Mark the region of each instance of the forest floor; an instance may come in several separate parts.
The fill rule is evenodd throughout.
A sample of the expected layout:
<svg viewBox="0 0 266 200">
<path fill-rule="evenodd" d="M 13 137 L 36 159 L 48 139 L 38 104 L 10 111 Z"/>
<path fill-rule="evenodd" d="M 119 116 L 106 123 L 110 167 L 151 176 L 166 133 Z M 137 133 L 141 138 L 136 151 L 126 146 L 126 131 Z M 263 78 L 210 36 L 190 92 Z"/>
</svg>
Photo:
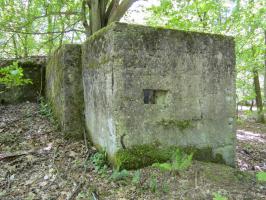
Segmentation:
<svg viewBox="0 0 266 200">
<path fill-rule="evenodd" d="M 95 199 L 119 200 L 125 199 L 161 199 L 166 200 L 170 199 L 208 200 L 219 194 L 230 199 L 245 200 L 253 200 L 266 199 L 266 182 L 257 182 L 255 174 L 259 171 L 266 171 L 266 125 L 256 123 L 251 120 L 242 121 L 238 128 L 237 137 L 237 167 L 233 168 L 223 165 L 194 161 L 190 168 L 178 174 L 163 172 L 152 167 L 147 167 L 137 171 L 130 171 L 119 180 L 111 178 L 113 172 L 110 167 L 99 171 L 90 157 L 97 152 L 93 147 L 86 148 L 83 141 L 75 142 L 66 141 L 51 120 L 40 113 L 39 105 L 32 103 L 25 103 L 17 105 L 0 106 L 0 200 L 25 199 L 29 200 L 38 199 Z"/>
</svg>

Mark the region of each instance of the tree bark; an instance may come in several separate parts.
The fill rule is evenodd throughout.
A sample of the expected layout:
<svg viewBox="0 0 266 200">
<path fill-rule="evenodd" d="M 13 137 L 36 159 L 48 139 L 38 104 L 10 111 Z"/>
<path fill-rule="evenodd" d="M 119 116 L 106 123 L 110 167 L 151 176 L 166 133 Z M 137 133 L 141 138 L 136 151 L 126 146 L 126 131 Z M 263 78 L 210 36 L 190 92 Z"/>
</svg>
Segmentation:
<svg viewBox="0 0 266 200">
<path fill-rule="evenodd" d="M 14 48 L 15 58 L 18 59 L 18 52 L 16 38 L 14 33 L 12 36 L 12 39 Z"/>
<path fill-rule="evenodd" d="M 115 11 L 109 16 L 108 23 L 109 24 L 115 21 L 119 21 L 124 15 L 129 8 L 133 5 L 133 3 L 137 1 L 138 0 L 123 0 L 119 5 Z"/>
<path fill-rule="evenodd" d="M 257 113 L 258 117 L 257 115 L 257 122 L 259 122 L 264 123 L 265 119 L 264 121 L 263 105 L 262 101 L 261 90 L 259 80 L 259 76 L 258 71 L 257 69 L 253 69 L 253 74 L 254 86 L 256 98 Z"/>
<path fill-rule="evenodd" d="M 124 15 L 128 9 L 132 6 L 133 3 L 137 1 L 138 0 L 122 0 L 124 1 L 118 0 L 83 0 L 82 3 L 82 9 L 81 16 L 84 28 L 85 28 L 88 37 L 97 31 L 111 23 L 115 21 L 119 21 Z M 86 7 L 90 8 L 89 9 L 89 19 L 87 22 L 86 13 Z"/>
<path fill-rule="evenodd" d="M 264 65 L 264 72 L 265 70 L 264 77 L 264 105 L 266 105 L 266 50 L 265 48 L 264 55 L 264 60 L 265 64 Z M 264 34 L 265 44 L 266 47 L 266 30 L 264 30 Z"/>
</svg>

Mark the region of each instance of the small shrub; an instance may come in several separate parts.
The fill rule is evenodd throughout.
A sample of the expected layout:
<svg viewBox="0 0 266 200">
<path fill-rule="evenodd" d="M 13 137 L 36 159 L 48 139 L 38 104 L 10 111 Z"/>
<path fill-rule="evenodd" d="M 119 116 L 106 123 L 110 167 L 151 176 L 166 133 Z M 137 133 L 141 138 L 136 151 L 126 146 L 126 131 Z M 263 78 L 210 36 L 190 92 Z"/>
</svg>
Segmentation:
<svg viewBox="0 0 266 200">
<path fill-rule="evenodd" d="M 32 84 L 32 81 L 29 79 L 24 78 L 23 70 L 24 69 L 18 66 L 18 62 L 13 62 L 13 64 L 6 67 L 4 67 L 0 68 L 0 84 L 2 84 L 6 86 L 7 88 L 16 87 L 14 86 L 19 86 L 27 84 Z"/>
<path fill-rule="evenodd" d="M 125 169 L 121 171 L 115 170 L 112 174 L 110 178 L 111 180 L 115 181 L 126 180 L 129 176 L 130 178 L 130 173 L 126 170 Z"/>
<path fill-rule="evenodd" d="M 265 182 L 266 182 L 266 172 L 258 172 L 257 174 L 256 172 L 256 177 L 258 181 Z"/>
<path fill-rule="evenodd" d="M 132 178 L 132 184 L 137 185 L 139 185 L 141 180 L 141 172 L 142 171 L 139 170 L 135 171 L 135 172 Z"/>
<path fill-rule="evenodd" d="M 48 104 L 42 96 L 40 99 L 40 103 L 39 112 L 40 114 L 49 118 L 51 118 L 53 116 L 51 106 L 50 107 L 49 102 Z"/>
<path fill-rule="evenodd" d="M 107 153 L 104 151 L 100 151 L 102 152 L 98 152 L 93 155 L 90 159 L 90 160 L 93 164 L 96 171 L 101 174 L 105 173 L 107 169 Z"/>
<path fill-rule="evenodd" d="M 214 195 L 213 200 L 228 200 L 228 198 L 223 196 L 219 193 L 218 192 L 213 194 Z"/>
<path fill-rule="evenodd" d="M 170 189 L 168 184 L 165 182 L 164 182 L 162 186 L 162 190 L 164 193 L 168 193 Z"/>
<path fill-rule="evenodd" d="M 154 193 L 158 190 L 158 182 L 157 178 L 153 175 L 150 179 L 149 182 L 149 186 L 150 190 Z"/>
<path fill-rule="evenodd" d="M 244 120 L 239 118 L 237 120 L 237 124 L 239 125 L 243 125 L 244 124 Z"/>
<path fill-rule="evenodd" d="M 55 127 L 57 130 L 60 127 L 58 122 L 55 117 L 53 112 L 52 109 L 51 105 L 47 102 L 46 101 L 43 97 L 40 97 L 39 109 L 39 113 L 44 116 L 48 118 L 49 120 Z"/>
</svg>

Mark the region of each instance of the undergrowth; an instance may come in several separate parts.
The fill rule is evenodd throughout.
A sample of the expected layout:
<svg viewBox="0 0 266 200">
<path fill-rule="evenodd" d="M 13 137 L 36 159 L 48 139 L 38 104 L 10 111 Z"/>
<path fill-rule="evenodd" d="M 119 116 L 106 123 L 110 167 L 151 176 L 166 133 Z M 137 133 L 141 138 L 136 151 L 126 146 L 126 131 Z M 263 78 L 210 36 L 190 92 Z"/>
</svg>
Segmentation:
<svg viewBox="0 0 266 200">
<path fill-rule="evenodd" d="M 257 180 L 261 182 L 266 182 L 266 172 L 257 172 L 256 175 Z"/>
<path fill-rule="evenodd" d="M 173 155 L 172 156 L 171 162 L 163 163 L 155 163 L 151 166 L 161 169 L 159 170 L 174 172 L 182 171 L 187 169 L 191 166 L 192 162 L 193 154 L 188 155 L 178 149 L 177 149 Z"/>
<path fill-rule="evenodd" d="M 107 155 L 106 151 L 102 151 L 95 153 L 90 159 L 90 160 L 92 163 L 96 172 L 100 174 L 105 174 L 107 170 L 108 166 Z"/>
<path fill-rule="evenodd" d="M 213 200 L 228 200 L 228 198 L 223 196 L 218 192 L 217 192 L 212 195 L 214 195 Z"/>
</svg>

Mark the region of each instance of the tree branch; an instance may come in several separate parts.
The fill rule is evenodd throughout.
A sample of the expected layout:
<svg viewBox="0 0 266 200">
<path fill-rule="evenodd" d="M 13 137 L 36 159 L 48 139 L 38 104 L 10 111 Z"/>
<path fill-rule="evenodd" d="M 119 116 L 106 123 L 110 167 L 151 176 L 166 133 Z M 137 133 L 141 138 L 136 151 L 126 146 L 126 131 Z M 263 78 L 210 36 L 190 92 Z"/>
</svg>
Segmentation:
<svg viewBox="0 0 266 200">
<path fill-rule="evenodd" d="M 116 11 L 112 12 L 108 19 L 108 24 L 109 24 L 115 21 L 119 21 L 124 15 L 126 12 L 132 5 L 134 3 L 139 0 L 123 0 L 115 10 Z"/>
<path fill-rule="evenodd" d="M 82 8 L 81 13 L 82 23 L 86 31 L 86 35 L 88 38 L 91 34 L 91 30 L 89 25 L 87 21 L 86 14 L 86 4 L 88 4 L 88 1 L 84 0 L 82 2 Z"/>
<path fill-rule="evenodd" d="M 105 24 L 109 23 L 108 22 L 108 20 L 111 14 L 116 10 L 119 5 L 119 0 L 112 0 L 109 5 L 106 11 L 105 18 Z"/>
</svg>

